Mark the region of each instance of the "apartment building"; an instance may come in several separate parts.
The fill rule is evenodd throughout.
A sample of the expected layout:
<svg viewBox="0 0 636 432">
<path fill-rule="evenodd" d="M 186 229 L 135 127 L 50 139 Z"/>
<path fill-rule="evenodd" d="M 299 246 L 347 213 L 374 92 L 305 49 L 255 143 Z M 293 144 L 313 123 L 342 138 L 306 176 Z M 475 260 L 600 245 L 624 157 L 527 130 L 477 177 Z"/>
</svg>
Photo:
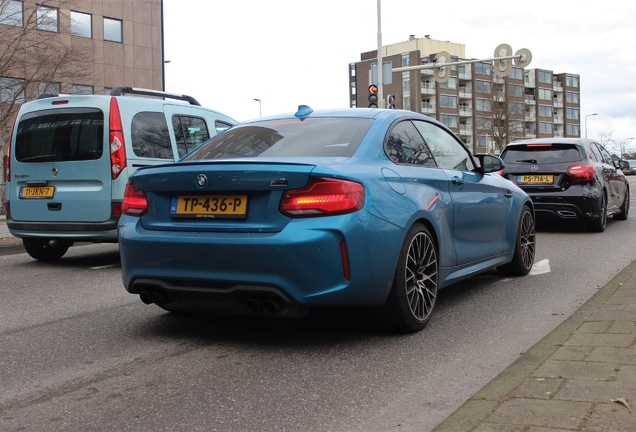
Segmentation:
<svg viewBox="0 0 636 432">
<path fill-rule="evenodd" d="M 543 69 L 526 69 L 514 67 L 508 76 L 500 77 L 494 74 L 492 62 L 478 62 L 471 64 L 452 66 L 449 81 L 442 83 L 435 82 L 433 69 L 426 69 L 392 73 L 392 83 L 383 86 L 383 95 L 394 94 L 396 108 L 406 109 L 427 115 L 441 121 L 458 135 L 474 153 L 499 153 L 506 144 L 516 139 L 550 137 L 580 137 L 580 76 L 570 73 L 556 73 Z M 436 52 L 443 50 L 451 54 L 452 61 L 464 60 L 464 46 L 446 41 L 433 41 L 428 37 L 417 39 L 411 36 L 408 41 L 383 48 L 383 62 L 390 62 L 394 68 L 427 64 L 434 61 Z M 368 87 L 371 81 L 376 81 L 377 51 L 361 53 L 361 62 L 350 63 L 350 107 L 368 107 Z"/>
</svg>

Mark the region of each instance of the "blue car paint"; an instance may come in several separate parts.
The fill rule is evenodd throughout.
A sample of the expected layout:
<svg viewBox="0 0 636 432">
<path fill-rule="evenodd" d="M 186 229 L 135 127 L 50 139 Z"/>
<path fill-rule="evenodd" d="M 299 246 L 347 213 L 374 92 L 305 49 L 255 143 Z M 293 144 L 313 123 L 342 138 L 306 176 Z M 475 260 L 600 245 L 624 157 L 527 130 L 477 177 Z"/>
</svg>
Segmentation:
<svg viewBox="0 0 636 432">
<path fill-rule="evenodd" d="M 346 116 L 376 119 L 352 158 L 312 158 L 237 160 L 218 160 L 218 166 L 221 171 L 234 164 L 237 171 L 252 168 L 255 164 L 292 163 L 283 170 L 290 182 L 301 181 L 292 174 L 299 173 L 354 180 L 363 183 L 367 195 L 364 209 L 353 214 L 303 219 L 291 219 L 281 216 L 273 230 L 261 225 L 246 225 L 247 230 L 221 233 L 198 231 L 196 219 L 166 232 L 149 228 L 167 229 L 170 225 L 153 220 L 152 212 L 142 217 L 122 216 L 119 227 L 123 282 L 128 290 L 136 278 L 157 277 L 227 281 L 238 283 L 268 284 L 279 287 L 300 304 L 307 306 L 367 306 L 383 304 L 390 290 L 399 252 L 408 229 L 418 221 L 429 226 L 438 243 L 440 270 L 440 288 L 510 261 L 513 255 L 519 218 L 523 205 L 533 206 L 526 194 L 514 184 L 496 175 L 398 165 L 389 160 L 383 150 L 384 135 L 392 123 L 405 117 L 405 112 L 399 110 L 347 110 Z M 172 167 L 140 169 L 130 180 L 148 190 L 180 190 L 178 179 L 166 185 L 147 181 L 146 174 L 169 173 Z M 499 185 L 512 193 L 513 198 L 504 199 L 491 191 L 478 191 L 462 195 L 461 187 L 448 181 L 457 176 L 469 185 L 484 179 L 490 186 Z M 203 167 L 214 170 L 217 160 L 203 163 L 180 162 L 180 172 L 199 172 Z M 351 268 L 350 281 L 344 279 L 340 247 L 341 240 L 346 242 Z M 487 224 L 492 241 L 482 242 L 484 237 L 472 214 L 475 208 Z M 488 217 L 493 208 L 506 209 L 495 223 Z M 459 231 L 465 244 L 455 247 L 453 237 Z M 150 246 L 157 260 L 147 260 L 143 256 Z M 270 206 L 278 203 L 281 195 L 272 195 Z M 408 112 L 406 118 L 423 119 L 419 115 Z M 324 110 L 313 115 L 330 115 Z"/>
</svg>

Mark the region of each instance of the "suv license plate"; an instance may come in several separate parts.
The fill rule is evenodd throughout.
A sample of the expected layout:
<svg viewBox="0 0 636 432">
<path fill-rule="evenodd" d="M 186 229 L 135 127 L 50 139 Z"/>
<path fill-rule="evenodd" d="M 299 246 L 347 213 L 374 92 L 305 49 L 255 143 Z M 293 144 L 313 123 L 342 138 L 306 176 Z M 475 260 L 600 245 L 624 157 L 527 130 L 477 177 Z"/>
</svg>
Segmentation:
<svg viewBox="0 0 636 432">
<path fill-rule="evenodd" d="M 247 202 L 247 196 L 243 195 L 202 195 L 197 196 L 173 196 L 170 208 L 170 215 L 174 217 L 180 217 L 227 218 L 243 218 L 246 216 Z"/>
<path fill-rule="evenodd" d="M 25 187 L 20 188 L 18 199 L 52 199 L 55 191 L 55 187 L 51 186 L 41 187 L 34 187 L 29 186 Z"/>
<path fill-rule="evenodd" d="M 517 179 L 517 184 L 552 184 L 554 180 L 553 179 L 553 175 L 520 175 Z"/>
</svg>

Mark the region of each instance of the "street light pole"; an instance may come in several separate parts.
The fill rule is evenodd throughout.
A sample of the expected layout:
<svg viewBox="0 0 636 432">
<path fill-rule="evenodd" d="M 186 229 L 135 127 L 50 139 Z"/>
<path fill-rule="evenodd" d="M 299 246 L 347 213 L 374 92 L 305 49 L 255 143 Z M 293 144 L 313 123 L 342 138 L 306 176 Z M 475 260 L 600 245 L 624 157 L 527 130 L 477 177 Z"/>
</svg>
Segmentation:
<svg viewBox="0 0 636 432">
<path fill-rule="evenodd" d="M 598 114 L 596 113 L 591 113 L 593 114 L 589 114 L 585 116 L 585 138 L 587 138 L 587 117 L 591 116 L 595 116 Z"/>
<path fill-rule="evenodd" d="M 254 101 L 257 101 L 259 104 L 259 117 L 263 116 L 262 115 L 261 106 L 261 100 L 256 98 L 254 98 Z"/>
</svg>

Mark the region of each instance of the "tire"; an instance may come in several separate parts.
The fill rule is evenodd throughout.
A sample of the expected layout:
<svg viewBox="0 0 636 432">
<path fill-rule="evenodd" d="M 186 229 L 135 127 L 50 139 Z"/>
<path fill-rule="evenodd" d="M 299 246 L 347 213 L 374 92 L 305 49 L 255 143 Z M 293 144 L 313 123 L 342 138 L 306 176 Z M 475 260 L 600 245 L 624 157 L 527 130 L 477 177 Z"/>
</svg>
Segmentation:
<svg viewBox="0 0 636 432">
<path fill-rule="evenodd" d="M 533 266 L 536 252 L 536 239 L 535 222 L 533 214 L 528 205 L 524 205 L 520 217 L 518 226 L 514 252 L 512 260 L 508 263 L 501 266 L 497 267 L 498 273 L 509 276 L 523 276 L 528 274 Z"/>
<path fill-rule="evenodd" d="M 407 234 L 401 249 L 392 287 L 386 302 L 379 310 L 382 321 L 391 329 L 403 332 L 415 332 L 424 328 L 430 319 L 435 306 L 438 292 L 438 273 L 439 267 L 436 246 L 432 236 L 429 231 L 424 225 L 418 223 L 413 225 Z"/>
<path fill-rule="evenodd" d="M 61 240 L 57 240 L 34 238 L 23 238 L 23 244 L 26 251 L 32 258 L 42 261 L 53 261 L 59 259 L 64 255 L 72 244 L 72 242 Z"/>
<path fill-rule="evenodd" d="M 588 230 L 592 232 L 602 232 L 605 230 L 607 222 L 607 201 L 605 191 L 602 192 L 600 201 L 599 206 L 599 216 L 598 218 L 588 222 L 587 225 Z"/>
<path fill-rule="evenodd" d="M 630 193 L 629 188 L 627 188 L 626 193 L 626 195 L 623 204 L 620 208 L 620 213 L 618 214 L 613 215 L 613 219 L 618 220 L 626 220 L 628 219 L 630 203 Z"/>
</svg>

